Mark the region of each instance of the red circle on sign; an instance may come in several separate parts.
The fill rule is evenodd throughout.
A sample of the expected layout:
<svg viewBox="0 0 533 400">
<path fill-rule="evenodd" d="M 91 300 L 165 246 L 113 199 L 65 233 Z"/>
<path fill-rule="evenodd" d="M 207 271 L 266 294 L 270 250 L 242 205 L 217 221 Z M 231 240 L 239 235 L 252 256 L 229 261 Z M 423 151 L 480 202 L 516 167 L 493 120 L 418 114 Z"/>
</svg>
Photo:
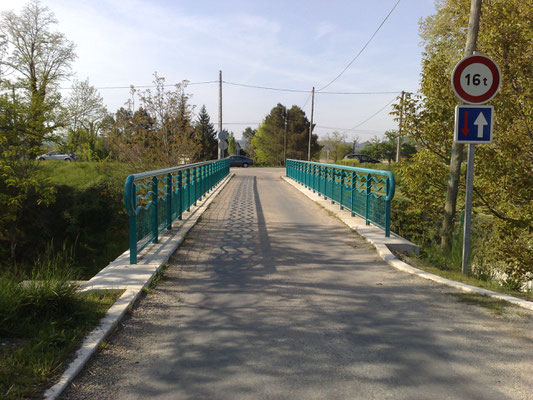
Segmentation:
<svg viewBox="0 0 533 400">
<path fill-rule="evenodd" d="M 465 102 L 472 104 L 481 104 L 487 102 L 495 96 L 499 89 L 501 81 L 500 76 L 500 71 L 496 63 L 490 57 L 479 55 L 472 55 L 461 60 L 456 66 L 452 74 L 452 87 L 456 95 Z M 492 84 L 486 92 L 478 96 L 471 95 L 466 92 L 461 85 L 461 75 L 465 68 L 476 63 L 483 64 L 492 72 Z"/>
</svg>

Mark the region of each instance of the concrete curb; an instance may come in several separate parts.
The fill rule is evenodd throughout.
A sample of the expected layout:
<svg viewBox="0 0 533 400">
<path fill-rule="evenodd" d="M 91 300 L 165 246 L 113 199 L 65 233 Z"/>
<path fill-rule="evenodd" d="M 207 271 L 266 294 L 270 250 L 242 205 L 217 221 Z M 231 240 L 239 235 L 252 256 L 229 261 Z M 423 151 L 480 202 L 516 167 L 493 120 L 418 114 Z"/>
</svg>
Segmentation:
<svg viewBox="0 0 533 400">
<path fill-rule="evenodd" d="M 385 238 L 382 229 L 372 226 L 366 226 L 363 219 L 356 217 L 351 217 L 351 213 L 345 210 L 340 210 L 338 203 L 332 204 L 330 200 L 325 200 L 316 193 L 313 192 L 302 185 L 285 176 L 281 178 L 297 189 L 309 198 L 333 213 L 343 222 L 363 237 L 375 247 L 377 252 L 383 260 L 396 269 L 442 284 L 449 286 L 468 293 L 475 293 L 506 301 L 520 307 L 533 311 L 533 302 L 481 288 L 460 282 L 441 277 L 413 267 L 395 257 L 389 247 L 390 245 L 388 238 Z"/>
<path fill-rule="evenodd" d="M 231 179 L 235 175 L 231 173 L 220 182 L 205 198 L 197 207 L 191 207 L 191 211 L 176 230 L 168 231 L 161 235 L 159 243 L 148 246 L 139 254 L 138 265 L 129 265 L 129 250 L 125 252 L 82 286 L 82 291 L 98 289 L 126 289 L 121 296 L 110 308 L 100 323 L 84 340 L 81 346 L 75 353 L 75 358 L 69 365 L 56 384 L 55 384 L 45 392 L 45 399 L 50 400 L 57 399 L 86 364 L 106 337 L 115 329 L 119 322 L 133 305 L 145 287 L 149 285 L 153 278 L 185 239 L 185 235 L 192 228 L 214 199 Z"/>
</svg>

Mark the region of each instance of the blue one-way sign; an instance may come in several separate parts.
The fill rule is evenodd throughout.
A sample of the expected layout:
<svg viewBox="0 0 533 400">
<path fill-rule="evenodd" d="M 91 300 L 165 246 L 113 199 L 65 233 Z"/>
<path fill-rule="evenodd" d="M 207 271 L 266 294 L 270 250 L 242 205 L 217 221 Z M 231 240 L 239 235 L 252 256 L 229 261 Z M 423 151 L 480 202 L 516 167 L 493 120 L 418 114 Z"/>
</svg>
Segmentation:
<svg viewBox="0 0 533 400">
<path fill-rule="evenodd" d="M 493 116 L 494 112 L 492 106 L 477 106 L 462 105 L 456 106 L 455 119 L 455 141 L 461 143 L 470 143 L 475 144 L 492 142 L 492 134 Z"/>
</svg>

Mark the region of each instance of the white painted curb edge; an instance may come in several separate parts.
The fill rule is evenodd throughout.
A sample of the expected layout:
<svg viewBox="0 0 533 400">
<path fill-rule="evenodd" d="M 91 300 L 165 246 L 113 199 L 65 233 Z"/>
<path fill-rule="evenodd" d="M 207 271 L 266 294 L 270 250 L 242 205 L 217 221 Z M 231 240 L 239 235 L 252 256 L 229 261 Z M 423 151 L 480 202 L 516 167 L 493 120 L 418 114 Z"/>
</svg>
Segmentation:
<svg viewBox="0 0 533 400">
<path fill-rule="evenodd" d="M 377 252 L 383 260 L 393 267 L 399 270 L 410 274 L 458 289 L 464 292 L 475 293 L 506 301 L 520 307 L 533 311 L 533 302 L 522 299 L 512 296 L 496 292 L 438 276 L 430 273 L 413 267 L 395 257 L 388 247 L 384 244 L 374 242 L 371 238 L 365 237 L 364 233 L 353 227 L 337 210 L 327 209 L 335 213 L 337 217 L 354 230 L 375 247 Z M 312 191 L 283 175 L 282 179 L 300 191 L 313 201 L 317 202 L 313 196 Z"/>
<path fill-rule="evenodd" d="M 219 183 L 215 190 L 198 208 L 200 212 L 196 213 L 191 221 L 180 226 L 179 233 L 179 237 L 174 244 L 174 248 L 166 252 L 165 257 L 160 259 L 160 264 L 154 271 L 148 280 L 142 285 L 132 286 L 128 287 L 118 300 L 111 306 L 100 323 L 84 340 L 81 346 L 75 353 L 75 358 L 69 365 L 56 384 L 47 390 L 44 395 L 46 400 L 55 400 L 68 386 L 78 373 L 79 373 L 107 336 L 115 329 L 119 322 L 133 305 L 141 293 L 143 288 L 148 286 L 157 273 L 183 241 L 186 233 L 195 225 L 199 218 L 213 200 L 220 192 L 235 174 L 231 173 Z"/>
</svg>

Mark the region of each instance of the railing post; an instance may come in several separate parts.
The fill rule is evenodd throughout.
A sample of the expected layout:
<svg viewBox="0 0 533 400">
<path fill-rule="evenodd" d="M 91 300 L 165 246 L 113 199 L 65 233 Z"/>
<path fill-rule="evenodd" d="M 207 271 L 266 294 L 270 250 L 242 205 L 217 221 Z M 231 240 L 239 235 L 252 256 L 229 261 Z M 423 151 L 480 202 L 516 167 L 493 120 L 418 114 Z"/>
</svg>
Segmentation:
<svg viewBox="0 0 533 400">
<path fill-rule="evenodd" d="M 386 237 L 390 237 L 390 224 L 391 204 L 391 200 L 389 199 L 385 201 L 385 235 Z M 389 177 L 387 177 L 386 182 L 386 196 L 389 197 L 390 191 L 390 181 Z"/>
<path fill-rule="evenodd" d="M 327 188 L 328 187 L 327 182 L 328 172 L 328 168 L 326 165 L 324 168 L 324 200 L 326 200 L 328 199 Z"/>
<path fill-rule="evenodd" d="M 313 163 L 311 166 L 312 170 L 311 184 L 312 188 L 312 192 L 315 193 L 315 179 L 316 167 Z"/>
<path fill-rule="evenodd" d="M 335 168 L 332 167 L 331 170 L 331 179 L 332 183 L 331 188 L 331 196 L 330 194 L 331 203 L 334 204 L 334 196 L 335 190 L 334 192 L 335 184 Z"/>
<path fill-rule="evenodd" d="M 137 264 L 137 246 L 136 223 L 136 216 L 129 216 L 129 236 L 130 258 L 130 264 Z"/>
<path fill-rule="evenodd" d="M 369 207 L 370 203 L 371 187 L 371 174 L 367 174 L 366 181 L 366 198 L 365 217 L 365 224 L 368 225 L 370 224 L 369 219 Z"/>
<path fill-rule="evenodd" d="M 201 189 L 202 196 L 203 198 L 207 191 L 206 182 L 206 171 L 207 165 L 202 165 L 201 168 Z"/>
<path fill-rule="evenodd" d="M 350 204 L 351 204 L 350 208 L 351 212 L 351 216 L 354 217 L 355 215 L 355 203 L 354 205 L 355 199 L 356 177 L 356 173 L 352 171 L 351 174 L 351 200 Z"/>
<path fill-rule="evenodd" d="M 341 169 L 340 178 L 340 200 L 339 205 L 340 203 L 340 210 L 343 210 L 344 208 L 343 204 L 344 196 L 344 183 L 345 173 L 344 169 Z"/>
<path fill-rule="evenodd" d="M 198 187 L 197 189 L 198 183 L 198 167 L 194 167 L 192 170 L 192 178 L 194 191 L 193 196 L 194 201 L 193 204 L 195 206 L 197 205 L 197 201 L 198 195 L 197 196 Z"/>
<path fill-rule="evenodd" d="M 171 230 L 172 228 L 172 206 L 173 198 L 172 181 L 172 177 L 171 173 L 169 173 L 166 178 L 167 194 L 167 230 Z"/>
<path fill-rule="evenodd" d="M 153 237 L 154 235 L 153 243 L 158 243 L 158 221 L 159 217 L 158 208 L 158 196 L 159 198 L 158 191 L 158 178 L 154 176 L 152 179 L 152 207 L 154 207 L 152 227 Z"/>
<path fill-rule="evenodd" d="M 320 177 L 318 181 L 319 189 L 320 187 L 320 193 L 322 193 L 322 197 L 323 195 L 325 200 L 326 196 L 324 192 L 324 190 L 322 190 L 322 187 L 327 188 L 322 184 L 324 183 L 325 169 L 323 166 L 320 166 Z"/>
<path fill-rule="evenodd" d="M 191 205 L 190 196 L 191 186 L 190 169 L 186 169 L 185 174 L 185 182 L 187 189 L 187 211 L 190 212 L 190 203 Z"/>
<path fill-rule="evenodd" d="M 179 170 L 178 173 L 177 183 L 178 187 L 178 208 L 177 213 L 178 211 L 178 220 L 182 220 L 183 206 L 183 174 L 181 170 Z"/>
</svg>

